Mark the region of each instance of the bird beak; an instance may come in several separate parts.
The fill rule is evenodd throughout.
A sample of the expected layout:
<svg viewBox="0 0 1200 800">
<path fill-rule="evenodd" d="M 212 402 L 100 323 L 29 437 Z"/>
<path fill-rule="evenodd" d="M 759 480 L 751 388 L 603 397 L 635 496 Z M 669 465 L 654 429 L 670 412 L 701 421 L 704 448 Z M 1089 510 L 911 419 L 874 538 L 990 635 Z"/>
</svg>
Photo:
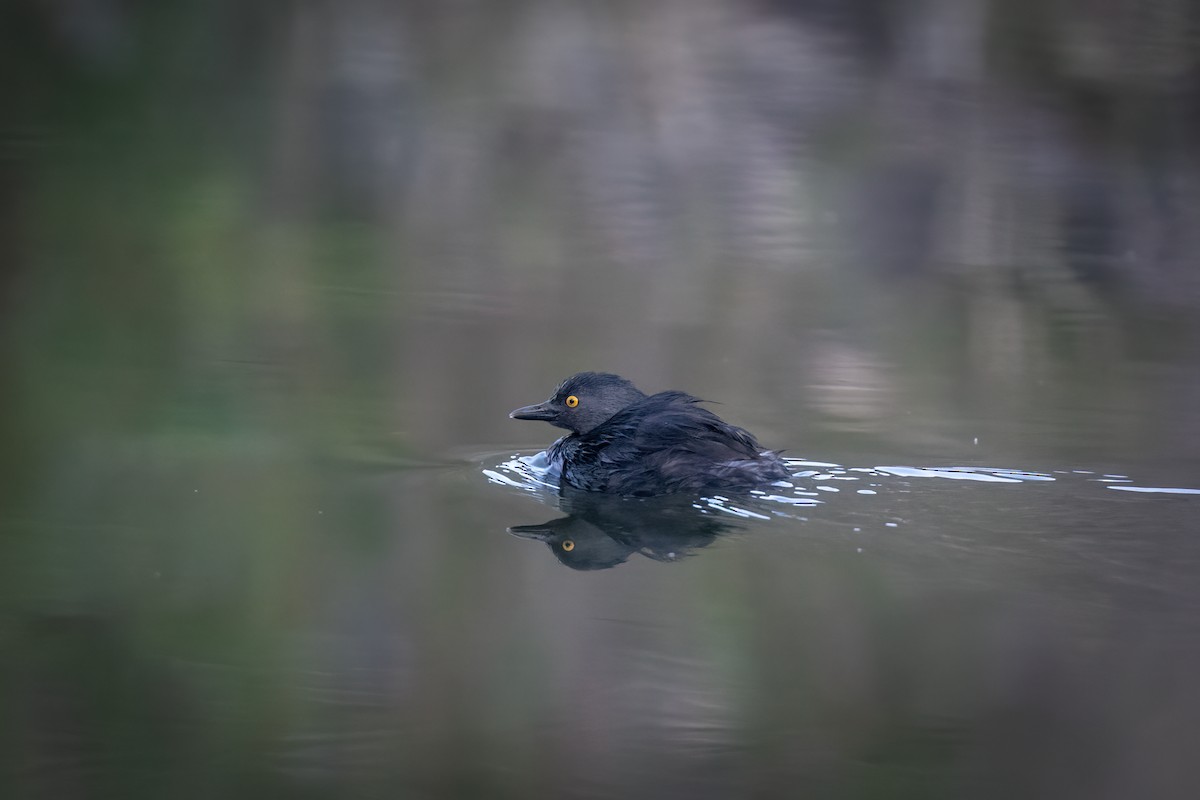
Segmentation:
<svg viewBox="0 0 1200 800">
<path fill-rule="evenodd" d="M 549 421 L 557 417 L 557 412 L 546 403 L 539 403 L 514 410 L 509 415 L 511 419 Z"/>
<path fill-rule="evenodd" d="M 546 542 L 553 537 L 554 531 L 544 525 L 522 525 L 509 527 L 506 531 L 510 534 L 520 538 Z"/>
</svg>

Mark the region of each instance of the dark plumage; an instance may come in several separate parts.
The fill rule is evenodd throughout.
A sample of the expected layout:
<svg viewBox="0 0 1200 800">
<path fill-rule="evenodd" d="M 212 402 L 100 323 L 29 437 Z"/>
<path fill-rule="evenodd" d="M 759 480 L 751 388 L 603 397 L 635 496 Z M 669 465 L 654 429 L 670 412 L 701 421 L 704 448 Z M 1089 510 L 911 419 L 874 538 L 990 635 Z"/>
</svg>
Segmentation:
<svg viewBox="0 0 1200 800">
<path fill-rule="evenodd" d="M 563 482 L 586 491 L 643 496 L 723 490 L 732 493 L 790 477 L 786 466 L 775 452 L 763 451 L 751 433 L 729 424 L 698 404 L 700 400 L 683 392 L 669 391 L 647 396 L 622 377 L 606 373 L 583 372 L 565 380 L 546 402 L 514 410 L 509 417 L 545 421 L 573 432 L 552 444 L 547 453 L 551 465 L 560 469 Z"/>
</svg>

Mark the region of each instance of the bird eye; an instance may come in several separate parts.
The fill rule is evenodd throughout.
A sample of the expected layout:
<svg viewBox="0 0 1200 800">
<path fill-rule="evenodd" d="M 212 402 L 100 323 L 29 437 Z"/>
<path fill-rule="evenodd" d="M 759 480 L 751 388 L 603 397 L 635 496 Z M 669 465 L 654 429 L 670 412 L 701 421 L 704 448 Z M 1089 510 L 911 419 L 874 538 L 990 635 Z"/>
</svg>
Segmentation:
<svg viewBox="0 0 1200 800">
<path fill-rule="evenodd" d="M 574 408 L 578 406 L 579 401 L 578 397 L 574 395 L 569 395 L 565 401 L 566 405 L 570 408 Z"/>
<path fill-rule="evenodd" d="M 572 551 L 575 547 L 575 543 L 571 540 L 564 540 L 561 545 L 564 551 L 568 552 Z"/>
</svg>

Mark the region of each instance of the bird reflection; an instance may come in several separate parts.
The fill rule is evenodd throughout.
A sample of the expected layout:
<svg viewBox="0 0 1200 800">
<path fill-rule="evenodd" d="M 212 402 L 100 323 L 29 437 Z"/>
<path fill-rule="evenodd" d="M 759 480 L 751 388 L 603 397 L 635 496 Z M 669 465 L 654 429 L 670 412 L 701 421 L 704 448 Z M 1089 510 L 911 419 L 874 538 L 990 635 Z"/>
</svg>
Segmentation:
<svg viewBox="0 0 1200 800">
<path fill-rule="evenodd" d="M 564 489 L 559 498 L 559 506 L 567 515 L 540 524 L 513 526 L 507 531 L 517 537 L 544 542 L 561 563 L 576 570 L 597 570 L 611 568 L 625 562 L 634 552 L 657 561 L 675 561 L 713 542 L 718 536 L 736 529 L 736 525 L 723 519 L 718 519 L 694 507 L 692 498 L 627 498 L 569 489 Z"/>
</svg>

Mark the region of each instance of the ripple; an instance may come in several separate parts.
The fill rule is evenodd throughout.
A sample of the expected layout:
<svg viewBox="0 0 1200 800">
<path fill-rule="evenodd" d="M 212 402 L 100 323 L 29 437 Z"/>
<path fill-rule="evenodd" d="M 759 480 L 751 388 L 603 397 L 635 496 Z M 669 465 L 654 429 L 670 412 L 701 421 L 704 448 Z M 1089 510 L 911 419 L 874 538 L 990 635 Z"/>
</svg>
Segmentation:
<svg viewBox="0 0 1200 800">
<path fill-rule="evenodd" d="M 908 494 L 918 482 L 962 481 L 1012 485 L 1053 482 L 1071 479 L 1099 484 L 1108 489 L 1147 494 L 1200 495 L 1200 489 L 1123 485 L 1132 478 L 1110 472 L 1096 479 L 1097 472 L 1086 470 L 1054 470 L 1053 474 L 1023 469 L 975 466 L 924 467 L 896 465 L 846 467 L 832 462 L 793 458 L 784 460 L 792 476 L 792 481 L 779 481 L 734 500 L 723 495 L 701 496 L 693 506 L 703 513 L 716 513 L 747 519 L 769 520 L 772 516 L 792 517 L 789 511 L 835 503 L 843 504 L 886 494 Z M 512 453 L 506 460 L 480 470 L 490 483 L 522 491 L 542 502 L 554 505 L 558 494 L 560 474 L 542 451 L 534 454 Z M 880 479 L 867 484 L 870 488 L 847 487 L 846 493 L 829 484 L 835 481 L 863 481 L 865 475 Z"/>
<path fill-rule="evenodd" d="M 885 466 L 876 468 L 881 472 L 899 477 L 940 478 L 954 480 L 968 480 L 981 482 L 1004 483 L 1018 483 L 1022 482 L 1021 478 L 997 474 L 985 470 L 981 471 L 973 469 L 953 468 L 922 468 L 898 466 Z M 1046 475 L 1047 480 L 1055 480 Z"/>
</svg>

